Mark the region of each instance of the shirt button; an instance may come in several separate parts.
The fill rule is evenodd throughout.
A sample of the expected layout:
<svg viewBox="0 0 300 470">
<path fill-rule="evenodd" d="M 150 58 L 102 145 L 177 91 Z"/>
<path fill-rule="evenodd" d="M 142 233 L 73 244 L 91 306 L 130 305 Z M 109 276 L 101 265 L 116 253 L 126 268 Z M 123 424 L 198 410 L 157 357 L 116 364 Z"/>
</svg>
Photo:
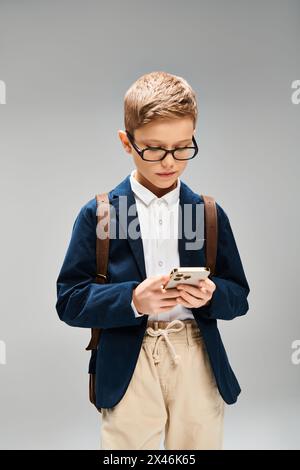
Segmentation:
<svg viewBox="0 0 300 470">
<path fill-rule="evenodd" d="M 162 219 L 159 219 L 159 224 L 161 225 L 163 223 Z"/>
<path fill-rule="evenodd" d="M 162 266 L 163 265 L 163 261 L 160 260 L 158 264 L 160 265 L 158 266 Z"/>
</svg>

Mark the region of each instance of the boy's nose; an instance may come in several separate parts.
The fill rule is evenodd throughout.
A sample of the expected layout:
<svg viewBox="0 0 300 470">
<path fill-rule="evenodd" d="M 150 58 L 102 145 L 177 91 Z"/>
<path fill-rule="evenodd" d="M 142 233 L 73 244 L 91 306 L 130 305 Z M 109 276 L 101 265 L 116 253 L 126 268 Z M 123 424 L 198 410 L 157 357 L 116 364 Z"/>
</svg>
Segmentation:
<svg viewBox="0 0 300 470">
<path fill-rule="evenodd" d="M 172 154 L 170 153 L 168 153 L 165 158 L 161 162 L 165 169 L 170 169 L 170 171 L 175 170 L 171 168 L 175 166 L 175 164 L 176 160 L 174 159 Z"/>
</svg>

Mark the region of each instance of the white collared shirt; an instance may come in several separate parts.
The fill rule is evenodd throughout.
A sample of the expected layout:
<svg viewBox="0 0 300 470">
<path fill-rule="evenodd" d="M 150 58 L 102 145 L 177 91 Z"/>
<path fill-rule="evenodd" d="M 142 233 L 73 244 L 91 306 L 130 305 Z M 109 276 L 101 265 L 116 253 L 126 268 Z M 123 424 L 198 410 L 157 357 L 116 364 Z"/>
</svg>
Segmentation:
<svg viewBox="0 0 300 470">
<path fill-rule="evenodd" d="M 135 199 L 137 212 L 139 220 L 145 260 L 146 276 L 167 275 L 174 267 L 180 267 L 180 263 L 178 247 L 178 218 L 179 206 L 180 180 L 178 176 L 177 181 L 177 187 L 159 198 L 148 189 L 136 180 L 135 175 L 136 169 L 131 171 L 130 180 L 131 186 Z M 175 319 L 193 319 L 194 317 L 190 309 L 181 305 L 177 305 L 166 312 L 149 315 L 149 320 L 154 320 L 171 321 Z M 131 305 L 135 313 L 136 318 L 144 314 L 138 314 L 138 312 L 132 300 Z"/>
</svg>

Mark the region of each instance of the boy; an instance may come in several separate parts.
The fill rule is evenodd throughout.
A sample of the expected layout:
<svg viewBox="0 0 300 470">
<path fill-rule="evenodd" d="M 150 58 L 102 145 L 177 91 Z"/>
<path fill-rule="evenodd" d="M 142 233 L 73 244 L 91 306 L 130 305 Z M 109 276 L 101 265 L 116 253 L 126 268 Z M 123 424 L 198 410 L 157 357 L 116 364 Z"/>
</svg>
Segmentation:
<svg viewBox="0 0 300 470">
<path fill-rule="evenodd" d="M 72 326 L 102 329 L 96 359 L 96 406 L 102 410 L 101 449 L 158 449 L 163 432 L 165 449 L 222 449 L 224 405 L 235 403 L 241 390 L 227 357 L 217 326 L 217 319 L 228 320 L 246 314 L 249 308 L 247 298 L 250 291 L 228 217 L 223 208 L 217 202 L 218 239 L 215 275 L 199 282 L 199 286 L 183 285 L 170 289 L 163 289 L 172 268 L 183 266 L 206 266 L 205 245 L 195 248 L 187 243 L 185 231 L 178 232 L 179 213 L 182 209 L 184 225 L 186 214 L 184 206 L 188 205 L 193 209 L 203 204 L 203 198 L 179 178 L 192 158 L 196 156 L 198 149 L 194 134 L 197 117 L 197 105 L 194 91 L 183 78 L 160 71 L 143 75 L 130 87 L 125 96 L 125 131 L 119 131 L 119 137 L 126 152 L 132 157 L 136 168 L 109 193 L 111 224 L 115 223 L 117 236 L 110 236 L 108 274 L 108 284 L 95 284 L 96 266 L 96 202 L 94 197 L 82 207 L 74 223 L 70 244 L 57 281 L 57 311 L 61 320 Z M 121 203 L 125 197 L 127 203 L 126 214 Z M 133 226 L 141 236 L 133 236 Z M 164 236 L 163 231 L 171 228 L 170 234 Z"/>
</svg>

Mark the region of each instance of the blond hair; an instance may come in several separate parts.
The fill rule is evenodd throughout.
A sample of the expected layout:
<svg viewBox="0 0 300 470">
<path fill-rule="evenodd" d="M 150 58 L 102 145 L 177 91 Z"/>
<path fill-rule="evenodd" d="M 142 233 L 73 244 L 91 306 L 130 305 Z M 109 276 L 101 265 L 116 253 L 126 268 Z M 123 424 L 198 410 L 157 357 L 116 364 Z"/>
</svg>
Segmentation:
<svg viewBox="0 0 300 470">
<path fill-rule="evenodd" d="M 194 129 L 196 126 L 198 112 L 195 92 L 185 79 L 179 76 L 162 71 L 155 71 L 143 75 L 134 82 L 127 91 L 124 98 L 124 119 L 125 129 L 133 135 L 134 130 L 156 119 L 171 118 L 177 118 L 189 116 L 193 119 Z"/>
</svg>

